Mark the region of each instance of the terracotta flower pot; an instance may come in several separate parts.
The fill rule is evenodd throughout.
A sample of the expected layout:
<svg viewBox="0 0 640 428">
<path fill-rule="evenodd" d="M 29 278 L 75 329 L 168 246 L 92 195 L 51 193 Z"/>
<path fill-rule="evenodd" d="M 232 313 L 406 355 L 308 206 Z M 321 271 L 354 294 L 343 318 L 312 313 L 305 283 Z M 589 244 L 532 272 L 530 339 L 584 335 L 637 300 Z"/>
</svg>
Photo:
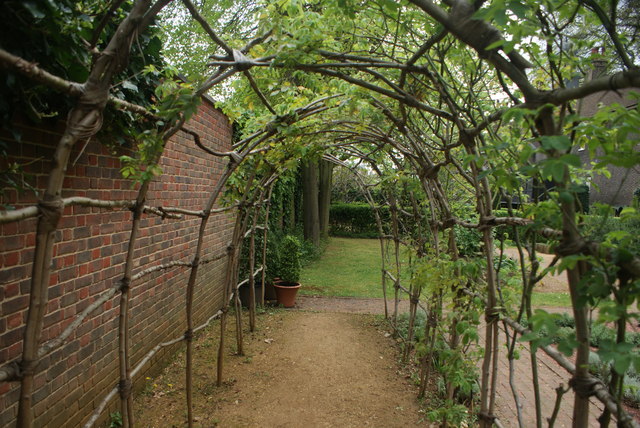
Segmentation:
<svg viewBox="0 0 640 428">
<path fill-rule="evenodd" d="M 276 293 L 278 303 L 282 304 L 285 308 L 290 308 L 295 306 L 295 301 L 298 290 L 302 284 L 295 282 L 275 281 L 274 286 Z"/>
</svg>

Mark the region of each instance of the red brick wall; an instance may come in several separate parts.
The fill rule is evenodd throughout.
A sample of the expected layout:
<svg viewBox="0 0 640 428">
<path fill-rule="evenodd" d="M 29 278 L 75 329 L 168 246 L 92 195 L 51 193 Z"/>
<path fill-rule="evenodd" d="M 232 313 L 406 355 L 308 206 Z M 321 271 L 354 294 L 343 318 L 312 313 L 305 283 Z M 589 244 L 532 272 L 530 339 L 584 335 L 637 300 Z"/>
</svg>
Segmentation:
<svg viewBox="0 0 640 428">
<path fill-rule="evenodd" d="M 57 233 L 49 291 L 49 300 L 41 341 L 55 338 L 85 308 L 99 295 L 114 285 L 122 277 L 132 218 L 129 210 L 109 210 L 74 206 L 66 208 Z M 39 365 L 34 400 L 35 426 L 69 427 L 80 425 L 118 381 L 117 334 L 118 299 L 117 295 L 88 317 L 62 347 L 45 357 Z M 131 326 L 132 360 L 133 367 L 157 343 L 179 337 L 186 329 L 184 295 L 189 271 L 185 268 L 173 268 L 143 278 L 132 284 Z M 35 239 L 35 219 L 1 225 L 0 248 L 0 365 L 20 358 L 29 293 L 29 279 Z M 225 167 L 225 162 L 207 154 L 195 146 L 192 137 L 180 132 L 169 141 L 162 161 L 163 175 L 152 183 L 147 204 L 153 206 L 172 206 L 195 210 L 203 209 L 211 190 Z M 75 165 L 69 167 L 62 197 L 83 196 L 106 200 L 134 200 L 136 195 L 130 181 L 121 178 L 119 156 L 93 140 L 87 146 Z M 145 214 L 136 248 L 134 272 L 174 260 L 190 261 L 193 256 L 200 218 L 164 219 Z M 22 136 L 20 145 L 3 132 L 0 137 L 9 143 L 10 159 L 22 163 L 39 159 L 25 168 L 38 188 L 44 188 L 54 146 L 59 138 L 59 129 L 47 131 L 20 125 Z M 196 292 L 194 317 L 197 325 L 220 308 L 225 259 L 201 267 Z M 202 142 L 211 148 L 222 151 L 230 150 L 231 128 L 225 116 L 214 108 L 207 100 L 187 125 L 201 134 Z M 230 239 L 233 218 L 231 214 L 215 214 L 209 221 L 205 240 L 203 258 L 223 253 Z M 0 426 L 12 426 L 17 412 L 18 383 L 0 383 Z M 17 207 L 34 204 L 35 198 L 32 194 L 19 196 L 12 190 L 5 193 L 2 203 L 10 203 Z M 81 152 L 78 146 L 72 154 L 72 161 Z"/>
</svg>

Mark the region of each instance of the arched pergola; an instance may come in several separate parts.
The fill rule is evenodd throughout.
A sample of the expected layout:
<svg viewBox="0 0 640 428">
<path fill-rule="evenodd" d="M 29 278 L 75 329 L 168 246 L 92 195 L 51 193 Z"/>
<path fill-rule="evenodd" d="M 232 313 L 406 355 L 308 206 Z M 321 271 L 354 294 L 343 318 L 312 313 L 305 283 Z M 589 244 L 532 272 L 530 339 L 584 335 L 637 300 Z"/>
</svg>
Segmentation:
<svg viewBox="0 0 640 428">
<path fill-rule="evenodd" d="M 230 40 L 218 32 L 208 10 L 191 1 L 141 0 L 111 3 L 122 16 L 112 37 L 102 45 L 87 43 L 93 56 L 85 82 L 72 82 L 47 72 L 47 65 L 30 62 L 0 48 L 0 65 L 75 100 L 54 156 L 46 185 L 37 206 L 0 212 L 1 224 L 37 217 L 37 234 L 21 360 L 0 367 L 0 381 L 21 383 L 17 426 L 33 426 L 34 376 L 43 357 L 60 346 L 99 304 L 119 294 L 119 380 L 86 423 L 91 427 L 111 399 L 119 393 L 124 426 L 133 426 L 132 378 L 162 346 L 185 341 L 188 426 L 193 424 L 191 376 L 193 334 L 204 326 L 194 326 L 191 310 L 199 267 L 212 261 L 203 248 L 204 231 L 224 190 L 237 214 L 232 238 L 223 254 L 227 261 L 223 305 L 218 314 L 223 332 L 232 300 L 236 308 L 236 323 L 241 323 L 237 286 L 247 280 L 253 289 L 254 277 L 268 269 L 265 246 L 256 271 L 254 238 L 261 218 L 265 244 L 272 185 L 301 159 L 358 159 L 379 175 L 392 219 L 388 226 L 377 215 L 383 261 L 381 280 L 385 294 L 390 280 L 396 302 L 404 292 L 412 304 L 406 347 L 407 358 L 415 342 L 414 322 L 417 311 L 424 310 L 429 320 L 421 345 L 422 385 L 426 384 L 439 340 L 462 359 L 468 338 L 463 331 L 475 302 L 482 301 L 485 324 L 478 418 L 481 427 L 496 425 L 495 393 L 498 370 L 500 325 L 510 332 L 506 356 L 512 364 L 517 335 L 532 339 L 532 378 L 536 380 L 535 351 L 540 348 L 567 370 L 567 380 L 575 392 L 574 427 L 587 426 L 591 395 L 604 403 L 603 426 L 614 416 L 621 427 L 639 425 L 620 406 L 625 369 L 640 359 L 625 338 L 625 327 L 635 316 L 640 261 L 628 236 L 610 235 L 599 242 L 592 241 L 579 213 L 578 188 L 588 174 L 574 151 L 584 145 L 600 158 L 600 164 L 633 167 L 638 163 L 633 136 L 640 121 L 638 107 L 605 109 L 591 118 L 580 117 L 577 106 L 581 99 L 604 90 L 617 91 L 640 87 L 634 27 L 620 14 L 633 12 L 631 1 L 602 5 L 596 1 L 561 2 L 485 2 L 412 0 L 401 4 L 384 0 L 365 5 L 344 1 L 310 4 L 299 2 L 232 3 L 231 11 L 255 10 L 255 24 L 246 40 Z M 146 119 L 150 125 L 141 149 L 131 160 L 132 171 L 154 171 L 168 139 L 182 129 L 202 151 L 227 160 L 226 169 L 199 212 L 168 206 L 154 209 L 145 205 L 153 173 L 136 175 L 139 186 L 135 202 L 60 198 L 71 150 L 101 129 L 106 105 Z M 100 207 L 128 206 L 133 212 L 127 256 L 120 281 L 77 316 L 56 341 L 40 344 L 55 235 L 66 205 Z M 207 74 L 197 86 L 168 79 L 160 85 L 157 105 L 140 106 L 113 96 L 112 87 L 126 65 L 136 41 L 167 7 L 198 28 L 196 48 L 207 37 Z M 180 267 L 188 269 L 185 334 L 173 341 L 159 344 L 141 361 L 131 362 L 129 335 L 131 287 L 147 272 Z M 567 272 L 576 333 L 563 344 L 577 356 L 574 364 L 520 324 L 533 316 L 531 296 L 543 273 L 535 262 L 535 244 L 542 238 L 552 243 L 560 267 Z M 135 250 L 143 214 L 199 217 L 199 236 L 190 262 L 174 262 L 135 273 Z M 186 125 L 197 99 L 235 76 L 234 91 L 225 108 L 243 127 L 230 152 L 216 152 L 201 142 L 198 131 Z M 610 384 L 606 384 L 589 372 L 590 309 L 602 301 L 616 308 L 612 321 L 617 327 Z M 496 259 L 496 229 L 508 229 L 519 249 L 522 290 L 514 306 L 501 293 L 502 255 Z M 572 85 L 567 82 L 588 63 L 560 40 L 564 36 L 583 49 L 606 42 L 614 73 Z M 409 246 L 427 278 L 441 278 L 442 286 L 432 287 L 417 273 L 409 284 L 401 283 L 399 255 L 402 244 Z M 483 262 L 464 253 L 456 239 L 456 230 L 477 231 Z M 245 237 L 250 237 L 250 278 L 239 278 L 239 252 Z M 604 41 L 591 40 L 582 34 L 580 25 L 605 34 Z M 525 195 L 525 184 L 549 183 L 539 195 Z M 461 386 L 449 379 L 444 398 L 454 400 Z M 218 383 L 224 377 L 223 333 L 218 356 Z M 444 298 L 451 299 L 454 316 L 443 317 Z M 507 201 L 507 216 L 495 215 L 501 200 Z M 93 29 L 99 37 L 104 27 L 97 18 Z M 242 329 L 238 328 L 238 352 L 242 352 Z M 393 243 L 392 258 L 387 257 L 387 239 Z M 537 425 L 545 423 L 538 404 Z M 251 324 L 255 323 L 255 306 L 251 306 Z M 390 319 L 396 324 L 397 302 Z"/>
</svg>

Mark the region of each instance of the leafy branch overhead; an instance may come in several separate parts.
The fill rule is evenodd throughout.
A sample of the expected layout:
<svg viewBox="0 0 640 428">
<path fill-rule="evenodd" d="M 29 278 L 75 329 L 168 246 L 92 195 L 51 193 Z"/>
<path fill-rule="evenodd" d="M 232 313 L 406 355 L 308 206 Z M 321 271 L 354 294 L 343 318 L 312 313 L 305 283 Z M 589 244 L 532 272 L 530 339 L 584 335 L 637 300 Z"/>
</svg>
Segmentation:
<svg viewBox="0 0 640 428">
<path fill-rule="evenodd" d="M 0 82 L 0 112 L 8 130 L 15 119 L 66 123 L 40 204 L 0 218 L 4 223 L 40 213 L 30 293 L 34 309 L 28 312 L 22 361 L 0 371 L 2 377 L 21 380 L 18 420 L 21 426 L 31 426 L 35 368 L 42 357 L 38 347 L 44 319 L 54 237 L 66 202 L 60 197 L 71 152 L 97 134 L 101 142 L 125 145 L 128 152 L 120 158 L 123 175 L 139 186 L 137 200 L 113 203 L 133 210 L 130 247 L 134 249 L 143 213 L 197 216 L 201 224 L 192 262 L 165 264 L 191 268 L 186 290 L 187 328 L 184 338 L 190 362 L 194 324 L 191 311 L 206 227 L 219 199 L 238 210 L 232 240 L 226 250 L 227 269 L 220 313 L 222 329 L 238 278 L 241 242 L 249 232 L 254 258 L 257 221 L 273 194 L 279 196 L 278 179 L 288 190 L 298 170 L 311 191 L 316 166 L 326 161 L 351 171 L 372 211 L 383 254 L 382 284 L 392 283 L 395 300 L 407 292 L 412 304 L 404 358 L 416 350 L 421 366 L 422 395 L 432 369 L 443 375 L 442 407 L 430 414 L 445 424 L 465 419 L 461 404 L 470 396 L 480 396 L 475 417 L 483 428 L 493 425 L 498 371 L 500 322 L 509 335 L 506 358 L 514 365 L 517 337 L 531 342 L 532 362 L 538 347 L 562 364 L 575 391 L 574 427 L 588 426 L 589 396 L 595 395 L 604 404 L 603 423 L 615 416 L 621 426 L 638 426 L 620 407 L 626 371 L 639 360 L 625 333 L 627 324 L 639 316 L 634 305 L 639 295 L 640 257 L 636 236 L 624 228 L 638 220 L 637 203 L 623 210 L 620 223 L 610 223 L 613 206 L 591 204 L 597 213 L 589 217 L 585 191 L 601 175 L 610 176 L 620 167 L 628 174 L 640 164 L 636 147 L 640 113 L 635 92 L 640 88 L 638 1 L 556 0 L 435 1 L 331 0 L 313 3 L 301 0 L 223 1 L 116 0 L 109 2 L 54 0 L 45 2 L 4 1 L 0 7 L 5 30 L 0 37 L 0 63 L 7 77 Z M 176 207 L 151 210 L 144 205 L 153 179 L 163 173 L 159 167 L 166 142 L 178 132 L 184 132 L 198 149 L 228 162 L 201 211 Z M 541 280 L 554 269 L 567 274 L 575 328 L 554 347 L 539 331 L 555 329 L 553 316 L 532 312 L 532 293 Z M 136 256 L 130 250 L 116 292 L 120 292 L 120 392 L 123 424 L 133 426 L 128 308 Z M 208 146 L 187 122 L 197 111 L 202 96 L 212 96 L 236 126 L 231 150 L 221 153 Z M 590 309 L 599 308 L 600 322 L 616 324 L 616 340 L 605 341 L 598 352 L 611 369 L 608 385 L 589 372 Z M 541 270 L 535 252 L 541 240 L 551 247 L 556 257 L 552 266 Z M 588 112 L 585 106 L 606 90 L 620 101 Z M 509 239 L 520 255 L 519 266 L 495 254 Z M 411 247 L 411 282 L 403 284 L 400 251 Z M 481 312 L 485 317 L 484 354 L 473 354 Z M 5 175 L 14 187 L 24 187 L 19 164 L 10 163 Z M 422 336 L 413 333 L 419 308 L 430 318 Z M 187 371 L 187 415 L 190 426 L 193 420 L 191 372 Z M 465 356 L 482 358 L 478 384 Z M 537 426 L 545 422 L 537 401 Z M 221 380 L 224 357 L 221 352 L 218 369 Z M 561 354 L 576 354 L 574 365 Z M 263 225 L 265 256 L 268 227 Z M 397 329 L 397 305 L 391 320 Z M 532 367 L 537 397 L 541 396 Z M 17 127 L 12 138 L 20 143 Z M 529 322 L 532 332 L 519 324 Z"/>
</svg>

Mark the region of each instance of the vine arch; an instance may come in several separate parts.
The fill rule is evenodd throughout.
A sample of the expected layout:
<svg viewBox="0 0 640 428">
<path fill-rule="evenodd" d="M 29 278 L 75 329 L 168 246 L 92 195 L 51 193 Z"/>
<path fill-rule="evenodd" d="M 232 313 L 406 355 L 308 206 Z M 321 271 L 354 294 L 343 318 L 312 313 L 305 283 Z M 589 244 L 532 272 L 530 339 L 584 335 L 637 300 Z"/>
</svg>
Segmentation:
<svg viewBox="0 0 640 428">
<path fill-rule="evenodd" d="M 497 376 L 499 322 L 512 332 L 508 354 L 511 364 L 517 334 L 532 338 L 520 323 L 524 315 L 532 320 L 531 293 L 540 276 L 535 258 L 535 242 L 540 236 L 553 242 L 559 265 L 567 271 L 577 334 L 566 343 L 576 355 L 575 365 L 540 340 L 534 342 L 567 370 L 575 391 L 574 426 L 587 426 L 590 395 L 604 402 L 603 425 L 613 416 L 621 426 L 638 426 L 619 406 L 624 375 L 619 368 L 638 361 L 625 338 L 625 325 L 636 316 L 630 305 L 637 299 L 636 282 L 640 274 L 640 260 L 620 233 L 594 243 L 581 228 L 576 186 L 586 174 L 572 150 L 582 144 L 601 157 L 601 164 L 634 166 L 638 163 L 632 135 L 640 122 L 638 108 L 602 110 L 591 119 L 578 116 L 574 103 L 601 90 L 623 90 L 640 86 L 635 37 L 621 37 L 616 30 L 629 31 L 618 13 L 632 1 L 603 6 L 597 2 L 483 2 L 414 0 L 400 4 L 383 0 L 361 10 L 354 2 L 329 2 L 324 8 L 293 1 L 266 3 L 251 39 L 231 44 L 218 34 L 198 6 L 189 0 L 180 3 L 215 46 L 208 66 L 214 69 L 196 86 L 170 79 L 159 85 L 157 106 L 141 106 L 112 96 L 113 81 L 125 68 L 133 42 L 171 2 L 141 0 L 133 2 L 112 37 L 101 46 L 88 44 L 93 56 L 85 83 L 72 82 L 49 73 L 46 68 L 0 48 L 0 63 L 7 69 L 75 99 L 55 154 L 46 189 L 36 206 L 0 213 L 1 224 L 38 217 L 37 235 L 21 360 L 0 368 L 0 380 L 21 382 L 17 426 L 32 427 L 33 381 L 40 359 L 64 342 L 92 309 L 119 293 L 119 383 L 97 407 L 87 426 L 95 422 L 110 399 L 120 394 L 124 426 L 133 426 L 131 379 L 151 355 L 131 367 L 128 318 L 132 283 L 151 270 L 184 267 L 191 271 L 186 287 L 186 334 L 151 350 L 150 355 L 166 344 L 186 341 L 188 425 L 192 425 L 191 378 L 192 335 L 203 326 L 194 326 L 191 308 L 199 267 L 212 260 L 203 256 L 202 236 L 224 189 L 237 214 L 233 235 L 224 255 L 227 264 L 222 308 L 207 321 L 219 316 L 223 332 L 231 300 L 240 314 L 237 294 L 239 249 L 245 236 L 255 237 L 261 215 L 266 221 L 273 182 L 301 158 L 323 158 L 336 162 L 340 156 L 359 158 L 380 176 L 393 218 L 388 232 L 377 215 L 383 256 L 389 236 L 394 244 L 392 269 L 382 267 L 382 284 L 393 283 L 396 302 L 402 291 L 410 295 L 412 317 L 406 344 L 413 344 L 413 319 L 420 306 L 436 324 L 442 321 L 442 297 L 450 292 L 456 309 L 482 303 L 486 323 L 478 418 L 482 427 L 495 424 L 495 384 Z M 125 205 L 133 211 L 128 251 L 120 282 L 86 309 L 57 340 L 40 344 L 55 233 L 65 206 L 74 204 L 105 208 Z M 145 117 L 150 125 L 139 151 L 124 161 L 138 181 L 136 201 L 103 201 L 60 197 L 71 150 L 100 130 L 106 105 Z M 153 173 L 166 142 L 178 132 L 186 132 L 201 150 L 227 160 L 227 167 L 201 210 L 145 206 Z M 201 219 L 199 237 L 190 262 L 174 262 L 135 273 L 134 251 L 144 212 L 168 217 L 191 216 Z M 242 75 L 228 111 L 242 123 L 244 134 L 227 153 L 211 150 L 187 124 L 198 98 L 234 75 Z M 617 72 L 572 86 L 566 82 L 587 63 L 554 39 L 580 22 L 606 34 L 601 40 L 588 40 L 582 48 L 602 43 L 612 46 L 608 57 Z M 612 311 L 619 333 L 614 344 L 611 386 L 603 384 L 589 372 L 589 309 L 601 302 Z M 495 228 L 511 228 L 519 249 L 524 290 L 514 311 L 501 296 L 501 254 L 495 263 Z M 408 288 L 401 284 L 399 254 L 401 243 L 413 246 L 418 260 L 436 259 L 433 264 L 450 276 L 449 290 L 435 288 L 427 303 L 421 303 L 422 286 L 412 280 Z M 464 265 L 465 258 L 456 241 L 455 230 L 476 230 L 482 243 L 483 272 Z M 518 213 L 509 201 L 507 217 L 496 217 L 494 208 L 500 199 L 526 201 L 522 182 L 553 184 Z M 461 218 L 450 191 L 454 187 L 474 207 L 472 218 Z M 254 271 L 255 244 L 252 237 L 250 281 L 268 265 L 262 250 L 262 267 Z M 463 311 L 447 320 L 453 332 L 469 320 Z M 455 332 L 445 339 L 454 351 L 465 338 Z M 423 357 L 423 386 L 429 376 L 429 345 Z M 223 352 L 218 353 L 218 382 L 223 378 Z M 437 330 L 433 324 L 424 336 L 435 342 Z M 447 399 L 454 399 L 456 384 L 446 385 Z M 588 284 L 601 284 L 599 291 L 588 293 Z M 95 31 L 99 35 L 105 27 L 96 20 Z M 527 250 L 532 269 L 528 270 L 523 248 Z M 242 352 L 242 336 L 238 336 L 238 352 Z M 397 324 L 397 303 L 391 319 Z M 537 426 L 544 424 L 539 409 Z M 110 5 L 118 11 L 123 1 Z M 348 115 L 361 120 L 343 120 Z"/>
</svg>

